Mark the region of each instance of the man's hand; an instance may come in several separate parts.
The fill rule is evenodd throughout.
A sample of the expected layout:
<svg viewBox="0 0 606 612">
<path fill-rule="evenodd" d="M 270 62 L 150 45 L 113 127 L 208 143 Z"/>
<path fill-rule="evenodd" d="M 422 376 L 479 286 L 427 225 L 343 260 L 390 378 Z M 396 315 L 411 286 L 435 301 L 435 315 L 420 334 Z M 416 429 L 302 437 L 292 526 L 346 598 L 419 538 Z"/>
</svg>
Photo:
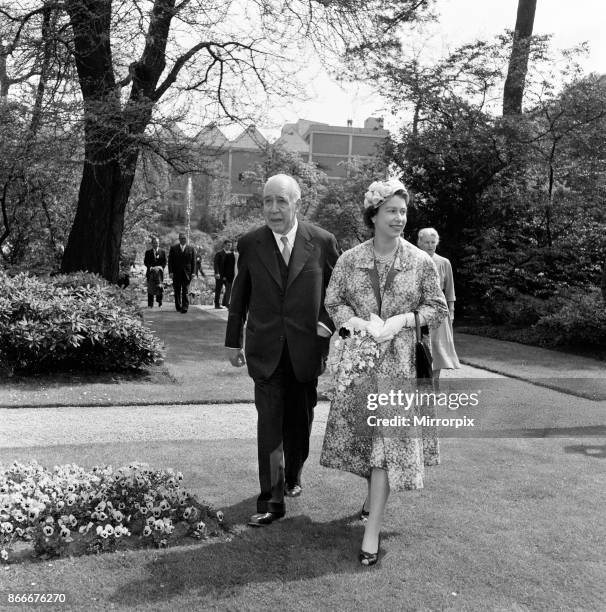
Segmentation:
<svg viewBox="0 0 606 612">
<path fill-rule="evenodd" d="M 324 338 L 328 338 L 332 335 L 329 331 L 329 330 L 319 323 L 317 323 L 317 335 Z"/>
<path fill-rule="evenodd" d="M 233 348 L 227 348 L 226 350 L 228 358 L 233 367 L 243 367 L 246 363 L 245 357 L 243 349 Z"/>
<path fill-rule="evenodd" d="M 221 280 L 221 278 L 220 274 L 215 274 L 215 279 L 217 280 Z"/>
</svg>

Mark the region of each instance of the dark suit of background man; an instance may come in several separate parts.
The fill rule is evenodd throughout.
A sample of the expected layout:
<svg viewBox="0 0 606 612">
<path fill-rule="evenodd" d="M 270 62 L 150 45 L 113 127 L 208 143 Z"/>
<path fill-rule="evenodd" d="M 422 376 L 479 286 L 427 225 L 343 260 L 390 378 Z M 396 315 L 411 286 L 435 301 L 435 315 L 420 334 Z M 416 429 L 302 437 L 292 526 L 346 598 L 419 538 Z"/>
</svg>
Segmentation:
<svg viewBox="0 0 606 612">
<path fill-rule="evenodd" d="M 157 237 L 151 237 L 151 248 L 145 251 L 144 258 L 144 264 L 146 268 L 146 276 L 148 291 L 148 307 L 153 307 L 154 293 L 149 291 L 155 283 L 150 282 L 150 277 L 152 274 L 151 269 L 159 267 L 162 268 L 162 273 L 167 264 L 167 260 L 165 251 L 159 248 L 159 241 Z M 155 288 L 155 293 L 158 304 L 161 308 L 163 299 L 163 288 L 161 284 Z M 160 283 L 162 282 L 163 278 L 161 278 Z M 163 274 L 159 276 L 163 277 Z"/>
<path fill-rule="evenodd" d="M 223 285 L 225 285 L 225 291 L 222 304 L 225 308 L 229 305 L 231 289 L 234 277 L 235 263 L 235 256 L 231 249 L 232 241 L 226 240 L 223 245 L 223 249 L 215 254 L 214 261 L 215 287 L 215 292 L 214 303 L 215 309 L 221 309 L 220 298 Z"/>
<path fill-rule="evenodd" d="M 194 248 L 187 244 L 187 239 L 185 233 L 179 233 L 179 244 L 172 246 L 169 252 L 169 258 L 168 263 L 169 275 L 173 281 L 174 297 L 176 310 L 185 313 L 188 311 L 189 303 L 188 295 L 190 282 L 195 272 L 195 252 Z"/>
<path fill-rule="evenodd" d="M 284 495 L 294 497 L 301 494 L 301 472 L 309 451 L 309 439 L 317 395 L 317 379 L 323 370 L 334 326 L 324 307 L 325 291 L 338 255 L 335 237 L 326 231 L 304 222 L 297 222 L 296 214 L 300 200 L 300 190 L 296 181 L 288 175 L 275 175 L 264 184 L 263 209 L 266 225 L 243 236 L 238 243 L 238 271 L 233 287 L 226 333 L 229 361 L 235 366 L 248 365 L 248 371 L 254 382 L 258 422 L 257 427 L 260 494 L 257 500 L 257 513 L 251 517 L 249 524 L 256 526 L 266 525 L 285 515 Z M 245 320 L 246 324 L 245 353 L 241 347 Z"/>
</svg>

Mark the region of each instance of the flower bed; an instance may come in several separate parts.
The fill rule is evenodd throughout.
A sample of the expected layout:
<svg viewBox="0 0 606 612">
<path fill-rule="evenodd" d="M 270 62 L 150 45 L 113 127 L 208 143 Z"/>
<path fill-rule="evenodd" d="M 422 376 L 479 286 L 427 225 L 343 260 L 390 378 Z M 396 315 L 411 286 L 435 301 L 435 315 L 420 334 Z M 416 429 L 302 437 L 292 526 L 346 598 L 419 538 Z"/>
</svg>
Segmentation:
<svg viewBox="0 0 606 612">
<path fill-rule="evenodd" d="M 185 537 L 204 539 L 228 534 L 223 521 L 223 513 L 202 502 L 182 487 L 182 475 L 171 470 L 152 470 L 145 464 L 136 463 L 115 470 L 110 466 L 95 467 L 88 471 L 74 464 L 55 466 L 52 471 L 33 462 L 28 464 L 15 463 L 7 468 L 0 466 L 0 562 L 10 562 L 16 548 L 27 549 L 33 547 L 34 555 L 45 558 L 115 550 L 119 548 L 164 547 L 180 542 Z"/>
</svg>

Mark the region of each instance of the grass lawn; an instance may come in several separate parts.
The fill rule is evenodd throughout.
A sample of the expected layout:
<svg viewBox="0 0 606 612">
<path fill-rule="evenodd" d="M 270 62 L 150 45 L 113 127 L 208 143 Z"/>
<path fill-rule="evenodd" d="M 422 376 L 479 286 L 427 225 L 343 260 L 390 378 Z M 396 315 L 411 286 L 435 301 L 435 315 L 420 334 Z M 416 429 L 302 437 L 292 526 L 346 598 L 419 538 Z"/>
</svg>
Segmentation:
<svg viewBox="0 0 606 612">
<path fill-rule="evenodd" d="M 67 592 L 69 604 L 59 609 L 222 610 L 258 610 L 266 607 L 285 610 L 603 610 L 606 604 L 606 525 L 602 519 L 606 505 L 606 440 L 594 438 L 587 447 L 587 439 L 447 439 L 442 441 L 443 465 L 428 470 L 425 490 L 394 495 L 389 502 L 382 547 L 385 553 L 377 568 L 360 568 L 356 559 L 363 528 L 354 518 L 363 500 L 365 484 L 355 476 L 323 468 L 318 465 L 321 438 L 314 435 L 301 498 L 288 501 L 288 516 L 265 530 L 244 529 L 230 542 L 194 544 L 160 551 L 146 550 L 21 564 L 0 568 L 0 591 Z M 94 444 L 0 450 L 0 463 L 34 458 L 46 465 L 73 462 L 89 467 L 96 463 L 123 464 L 133 460 L 147 461 L 154 467 L 173 467 L 184 472 L 186 486 L 224 512 L 231 524 L 242 524 L 254 510 L 256 492 L 256 445 L 253 439 L 230 440 Z"/>
</svg>

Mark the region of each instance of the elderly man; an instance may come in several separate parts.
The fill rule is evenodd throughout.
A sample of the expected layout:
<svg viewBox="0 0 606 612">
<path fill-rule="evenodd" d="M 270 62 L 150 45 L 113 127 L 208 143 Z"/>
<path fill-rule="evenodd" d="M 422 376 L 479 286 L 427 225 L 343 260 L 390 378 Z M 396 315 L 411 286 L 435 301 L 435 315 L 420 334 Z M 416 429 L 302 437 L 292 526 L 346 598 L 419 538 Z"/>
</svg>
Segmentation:
<svg viewBox="0 0 606 612">
<path fill-rule="evenodd" d="M 179 243 L 170 247 L 168 263 L 169 275 L 173 282 L 175 307 L 178 312 L 187 313 L 189 305 L 189 299 L 188 295 L 190 282 L 195 272 L 195 252 L 192 246 L 187 244 L 187 238 L 185 233 L 179 233 Z"/>
<path fill-rule="evenodd" d="M 266 225 L 243 236 L 238 243 L 238 271 L 232 291 L 225 341 L 230 362 L 237 367 L 248 363 L 248 371 L 255 384 L 255 400 L 258 416 L 257 430 L 260 494 L 257 500 L 257 513 L 251 517 L 249 524 L 255 526 L 267 525 L 285 514 L 284 496 L 296 497 L 301 494 L 301 472 L 309 451 L 309 440 L 317 396 L 317 379 L 324 368 L 334 326 L 324 307 L 325 291 L 338 255 L 335 236 L 311 224 L 297 221 L 297 215 L 301 195 L 299 185 L 291 176 L 279 174 L 268 179 L 263 190 L 263 213 Z M 246 325 L 245 352 L 242 341 L 245 321 Z"/>
</svg>

